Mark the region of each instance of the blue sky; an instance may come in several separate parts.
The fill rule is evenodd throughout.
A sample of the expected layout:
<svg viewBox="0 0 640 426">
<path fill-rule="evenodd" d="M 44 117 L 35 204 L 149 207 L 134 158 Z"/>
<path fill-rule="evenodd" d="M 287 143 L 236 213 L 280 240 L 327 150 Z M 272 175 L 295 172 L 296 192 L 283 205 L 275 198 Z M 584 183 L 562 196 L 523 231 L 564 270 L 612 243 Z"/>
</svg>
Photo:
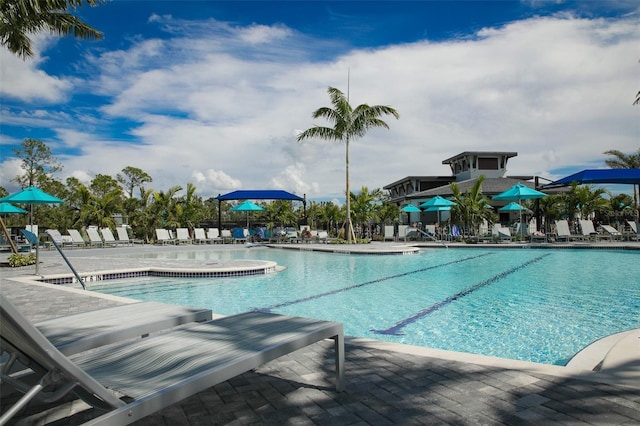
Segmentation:
<svg viewBox="0 0 640 426">
<path fill-rule="evenodd" d="M 231 1 L 116 1 L 94 8 L 82 8 L 77 14 L 106 35 L 103 41 L 86 41 L 40 35 L 34 38 L 35 57 L 24 62 L 1 48 L 0 185 L 16 190 L 10 180 L 20 171 L 12 150 L 27 136 L 45 141 L 64 165 L 60 180 L 72 175 L 87 183 L 98 173 L 115 175 L 128 165 L 141 168 L 153 177 L 152 189 L 161 190 L 193 182 L 204 197 L 241 189 L 281 188 L 319 200 L 344 198 L 344 145 L 323 141 L 295 142 L 295 134 L 323 121 L 310 118 L 315 108 L 330 105 L 326 89 L 331 85 L 346 92 L 348 74 L 350 103 L 387 104 L 397 109 L 401 119 L 388 118 L 389 130 L 375 129 L 351 144 L 351 189 L 378 188 L 408 175 L 450 175 L 442 160 L 464 151 L 515 151 L 520 154 L 509 162 L 508 175 L 538 175 L 552 179 L 583 169 L 604 167 L 603 150 L 614 149 L 632 153 L 640 147 L 640 107 L 631 106 L 640 85 L 640 9 L 634 1 L 413 1 L 409 2 Z"/>
</svg>

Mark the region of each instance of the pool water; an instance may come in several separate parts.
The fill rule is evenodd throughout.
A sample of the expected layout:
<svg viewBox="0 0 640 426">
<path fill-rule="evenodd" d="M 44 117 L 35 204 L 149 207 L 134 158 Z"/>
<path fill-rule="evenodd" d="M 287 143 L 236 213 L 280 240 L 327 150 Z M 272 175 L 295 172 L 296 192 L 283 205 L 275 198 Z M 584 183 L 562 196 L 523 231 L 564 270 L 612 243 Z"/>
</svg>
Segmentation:
<svg viewBox="0 0 640 426">
<path fill-rule="evenodd" d="M 210 308 L 216 313 L 229 315 L 252 309 L 342 322 L 347 335 L 420 346 L 550 364 L 565 365 L 574 354 L 597 339 L 613 333 L 640 327 L 640 252 L 620 250 L 552 250 L 430 249 L 415 255 L 399 256 L 346 255 L 327 253 L 253 248 L 247 250 L 176 252 L 162 252 L 152 255 L 157 258 L 198 260 L 259 259 L 275 261 L 288 269 L 274 274 L 243 277 L 200 279 L 150 277 L 97 282 L 92 285 L 92 290 L 131 298 Z"/>
</svg>

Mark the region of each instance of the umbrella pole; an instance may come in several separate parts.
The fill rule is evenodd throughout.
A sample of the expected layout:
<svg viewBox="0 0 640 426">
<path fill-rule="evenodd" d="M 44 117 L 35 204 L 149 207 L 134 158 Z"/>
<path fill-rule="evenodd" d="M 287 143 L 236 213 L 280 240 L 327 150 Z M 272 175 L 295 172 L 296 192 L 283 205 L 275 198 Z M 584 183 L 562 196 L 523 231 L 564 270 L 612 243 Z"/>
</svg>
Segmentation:
<svg viewBox="0 0 640 426">
<path fill-rule="evenodd" d="M 18 251 L 14 243 L 11 238 L 9 233 L 1 217 L 0 218 L 0 223 L 2 230 L 6 237 L 11 247 L 12 251 L 14 254 L 18 254 Z"/>
</svg>

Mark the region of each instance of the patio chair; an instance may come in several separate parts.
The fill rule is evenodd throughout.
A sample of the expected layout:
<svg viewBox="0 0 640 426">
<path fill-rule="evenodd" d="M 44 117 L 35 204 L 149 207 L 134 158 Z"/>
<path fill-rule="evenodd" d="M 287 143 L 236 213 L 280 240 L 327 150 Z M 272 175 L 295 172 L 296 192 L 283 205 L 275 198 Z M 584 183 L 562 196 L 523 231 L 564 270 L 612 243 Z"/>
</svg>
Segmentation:
<svg viewBox="0 0 640 426">
<path fill-rule="evenodd" d="M 596 230 L 591 220 L 579 220 L 582 235 L 584 238 L 596 240 L 605 239 L 610 239 L 610 236 L 608 235 L 599 234 Z"/>
<path fill-rule="evenodd" d="M 329 240 L 329 236 L 327 231 L 323 230 L 319 231 L 317 231 L 317 237 L 316 237 L 318 242 L 321 242 L 326 244 Z"/>
<path fill-rule="evenodd" d="M 91 227 L 86 229 L 87 236 L 89 237 L 89 243 L 90 247 L 96 246 L 100 247 L 104 247 L 104 242 L 99 234 L 97 229 L 95 228 L 91 228 Z"/>
<path fill-rule="evenodd" d="M 71 239 L 71 246 L 74 247 L 85 247 L 87 244 L 83 238 L 78 230 L 74 229 L 68 229 L 67 232 L 69 235 Z"/>
<path fill-rule="evenodd" d="M 492 229 L 492 235 L 496 237 L 500 242 L 511 242 L 512 240 L 512 236 L 509 228 L 508 227 L 504 227 L 500 224 L 494 224 L 494 226 Z"/>
<path fill-rule="evenodd" d="M 640 241 L 640 235 L 638 226 L 636 222 L 634 221 L 627 221 L 628 225 L 629 225 L 630 231 L 624 234 L 629 241 L 630 240 Z"/>
<path fill-rule="evenodd" d="M 61 234 L 57 229 L 47 229 L 45 232 L 49 238 L 57 244 L 59 248 L 68 247 L 73 247 L 72 241 L 66 241 Z"/>
<path fill-rule="evenodd" d="M 212 320 L 212 311 L 208 309 L 186 307 L 157 302 L 137 302 L 46 320 L 34 325 L 62 354 L 69 355 L 137 337 L 142 337 L 154 332 L 193 322 L 200 322 Z"/>
<path fill-rule="evenodd" d="M 176 244 L 176 239 L 175 239 L 170 235 L 168 230 L 163 228 L 157 228 L 156 230 L 155 228 L 156 236 L 156 242 L 163 245 L 168 244 Z"/>
<path fill-rule="evenodd" d="M 0 294 L 0 340 L 2 351 L 9 355 L 2 371 L 2 382 L 24 393 L 23 397 L 5 411 L 0 421 L 4 425 L 32 399 L 41 396 L 48 397 L 55 401 L 72 392 L 89 404 L 107 412 L 91 421 L 95 425 L 122 425 L 129 424 L 203 390 L 251 370 L 281 356 L 328 338 L 334 339 L 336 376 L 336 390 L 343 390 L 344 337 L 341 323 L 257 312 L 250 312 L 174 329 L 154 336 L 105 347 L 68 357 L 63 354 L 6 299 Z M 36 374 L 37 383 L 23 381 L 24 374 L 13 372 L 18 360 Z"/>
<path fill-rule="evenodd" d="M 194 241 L 193 240 L 189 234 L 189 230 L 186 228 L 177 228 L 176 231 L 176 237 L 177 243 L 185 243 L 190 244 Z"/>
<path fill-rule="evenodd" d="M 207 239 L 213 243 L 223 243 L 223 240 L 218 229 L 219 228 L 209 228 L 207 232 Z"/>
<path fill-rule="evenodd" d="M 582 240 L 585 238 L 581 235 L 571 233 L 567 220 L 555 220 L 556 230 L 556 237 L 557 241 L 563 240 L 568 242 L 572 240 Z"/>
<path fill-rule="evenodd" d="M 613 226 L 609 225 L 601 225 L 602 229 L 607 233 L 609 234 L 611 240 L 617 240 L 615 239 L 621 240 L 622 238 L 622 234 L 616 229 Z"/>
<path fill-rule="evenodd" d="M 224 229 L 220 231 L 220 236 L 222 240 L 223 243 L 228 243 L 233 242 L 233 236 L 230 230 L 226 229 Z"/>
<path fill-rule="evenodd" d="M 395 237 L 394 226 L 392 225 L 385 225 L 384 228 L 384 241 L 388 240 L 395 241 Z"/>
<path fill-rule="evenodd" d="M 209 240 L 206 235 L 204 228 L 194 228 L 194 235 L 193 242 L 199 244 L 205 244 L 209 243 Z"/>
<path fill-rule="evenodd" d="M 110 228 L 106 227 L 107 228 L 102 228 L 101 227 L 100 232 L 105 245 L 115 246 L 119 245 L 113 234 Z"/>
<path fill-rule="evenodd" d="M 398 225 L 398 239 L 402 239 L 406 241 L 406 236 L 408 228 L 409 228 L 408 225 Z"/>
<path fill-rule="evenodd" d="M 133 245 L 134 241 L 130 239 L 127 229 L 124 227 L 117 227 L 116 230 L 118 237 L 118 238 L 117 242 L 126 245 Z"/>
<path fill-rule="evenodd" d="M 247 240 L 247 236 L 248 230 L 247 230 L 243 228 L 237 227 L 233 229 L 233 235 L 232 233 L 233 239 L 233 243 L 245 243 Z"/>
</svg>

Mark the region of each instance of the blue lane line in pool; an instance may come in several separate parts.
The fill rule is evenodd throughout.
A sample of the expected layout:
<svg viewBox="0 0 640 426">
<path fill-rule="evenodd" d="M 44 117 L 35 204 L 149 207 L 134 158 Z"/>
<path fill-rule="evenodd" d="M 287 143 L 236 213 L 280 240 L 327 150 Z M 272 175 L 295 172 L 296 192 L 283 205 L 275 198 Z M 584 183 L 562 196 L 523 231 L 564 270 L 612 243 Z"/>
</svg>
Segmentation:
<svg viewBox="0 0 640 426">
<path fill-rule="evenodd" d="M 437 265 L 435 265 L 419 269 L 381 278 L 374 280 L 358 284 L 307 297 L 262 308 L 253 308 L 252 311 L 268 313 L 275 309 L 284 307 L 312 300 L 331 295 L 354 289 L 377 283 L 384 281 L 401 277 L 438 268 L 463 262 L 490 255 L 492 253 L 485 253 L 483 254 L 477 255 Z"/>
<path fill-rule="evenodd" d="M 544 254 L 506 271 L 500 273 L 484 281 L 455 294 L 442 301 L 422 310 L 416 314 L 397 323 L 393 326 L 389 328 L 381 330 L 370 330 L 378 334 L 397 335 L 403 335 L 402 329 L 406 326 L 418 320 L 461 298 L 466 296 L 475 291 L 490 284 L 494 283 L 530 265 L 539 261 L 550 254 Z"/>
</svg>

